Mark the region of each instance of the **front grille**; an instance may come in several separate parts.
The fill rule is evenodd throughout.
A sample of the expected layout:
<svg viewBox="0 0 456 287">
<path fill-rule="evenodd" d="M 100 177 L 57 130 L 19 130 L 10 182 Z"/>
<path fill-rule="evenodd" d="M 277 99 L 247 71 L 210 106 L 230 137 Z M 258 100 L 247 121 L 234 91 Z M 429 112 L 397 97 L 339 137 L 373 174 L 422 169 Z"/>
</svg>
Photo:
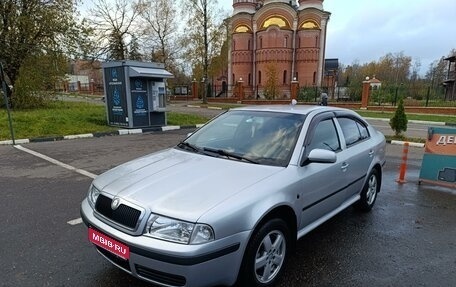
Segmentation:
<svg viewBox="0 0 456 287">
<path fill-rule="evenodd" d="M 131 272 L 129 261 L 121 258 L 110 252 L 98 246 L 96 246 L 97 250 L 107 258 L 114 263 L 124 269 L 130 272 Z"/>
<path fill-rule="evenodd" d="M 182 276 L 167 273 L 155 270 L 150 269 L 143 266 L 139 265 L 136 264 L 135 266 L 137 274 L 145 278 L 153 281 L 158 283 L 165 284 L 171 286 L 184 286 L 186 283 L 186 278 Z"/>
<path fill-rule="evenodd" d="M 98 197 L 95 207 L 96 211 L 98 212 L 107 218 L 113 221 L 132 229 L 134 229 L 136 226 L 141 213 L 139 210 L 133 208 L 123 204 L 120 204 L 117 209 L 113 210 L 111 206 L 112 199 L 100 194 Z"/>
</svg>

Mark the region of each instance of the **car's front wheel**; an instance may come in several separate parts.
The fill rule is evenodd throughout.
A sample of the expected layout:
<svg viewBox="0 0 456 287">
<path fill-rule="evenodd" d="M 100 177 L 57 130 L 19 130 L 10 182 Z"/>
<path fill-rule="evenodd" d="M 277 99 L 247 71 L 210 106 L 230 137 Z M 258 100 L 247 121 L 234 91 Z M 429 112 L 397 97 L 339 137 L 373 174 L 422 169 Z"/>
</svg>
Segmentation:
<svg viewBox="0 0 456 287">
<path fill-rule="evenodd" d="M 375 203 L 377 195 L 380 190 L 381 182 L 377 169 L 373 169 L 370 173 L 367 181 L 361 192 L 360 196 L 360 200 L 355 204 L 355 208 L 361 211 L 367 212 L 371 210 Z"/>
<path fill-rule="evenodd" d="M 240 279 L 240 286 L 254 286 L 261 287 L 273 285 L 277 280 L 281 274 L 288 256 L 291 245 L 289 228 L 283 220 L 279 219 L 272 219 L 259 228 L 253 236 L 247 247 L 241 270 Z"/>
</svg>

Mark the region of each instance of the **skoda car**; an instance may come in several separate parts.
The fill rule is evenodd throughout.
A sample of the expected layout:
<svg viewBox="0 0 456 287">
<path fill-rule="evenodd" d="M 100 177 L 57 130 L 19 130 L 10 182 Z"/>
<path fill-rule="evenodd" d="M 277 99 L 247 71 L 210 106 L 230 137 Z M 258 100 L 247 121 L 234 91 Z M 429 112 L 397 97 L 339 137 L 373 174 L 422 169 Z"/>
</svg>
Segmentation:
<svg viewBox="0 0 456 287">
<path fill-rule="evenodd" d="M 280 276 L 297 240 L 349 206 L 365 211 L 372 210 L 382 183 L 382 168 L 385 162 L 385 137 L 352 110 L 320 106 L 283 105 L 247 107 L 232 109 L 217 117 L 171 148 L 145 156 L 121 165 L 98 176 L 90 186 L 87 198 L 82 201 L 81 212 L 83 220 L 88 227 L 88 237 L 100 254 L 113 264 L 132 275 L 160 286 L 230 286 L 238 282 L 242 286 L 269 286 L 274 284 Z"/>
</svg>

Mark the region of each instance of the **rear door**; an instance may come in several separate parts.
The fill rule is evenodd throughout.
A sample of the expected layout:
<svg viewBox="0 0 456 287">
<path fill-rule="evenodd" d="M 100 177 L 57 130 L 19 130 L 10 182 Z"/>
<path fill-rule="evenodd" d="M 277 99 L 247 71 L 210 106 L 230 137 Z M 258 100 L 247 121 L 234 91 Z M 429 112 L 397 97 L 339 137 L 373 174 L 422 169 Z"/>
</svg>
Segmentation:
<svg viewBox="0 0 456 287">
<path fill-rule="evenodd" d="M 341 128 L 342 146 L 347 156 L 345 161 L 348 165 L 350 172 L 346 173 L 348 187 L 347 190 L 347 196 L 348 198 L 360 192 L 364 183 L 364 181 L 368 173 L 374 155 L 374 151 L 366 124 L 355 117 L 343 116 L 338 116 L 337 121 Z"/>
</svg>

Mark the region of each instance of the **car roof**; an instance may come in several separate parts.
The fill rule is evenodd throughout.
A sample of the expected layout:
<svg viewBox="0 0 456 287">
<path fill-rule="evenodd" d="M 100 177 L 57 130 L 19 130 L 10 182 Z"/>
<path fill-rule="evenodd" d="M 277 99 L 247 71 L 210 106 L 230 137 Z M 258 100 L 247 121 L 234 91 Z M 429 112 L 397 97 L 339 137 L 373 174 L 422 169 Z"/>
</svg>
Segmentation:
<svg viewBox="0 0 456 287">
<path fill-rule="evenodd" d="M 253 106 L 249 106 L 234 108 L 230 110 L 254 111 L 265 111 L 276 112 L 291 113 L 298 114 L 307 115 L 315 111 L 319 112 L 332 111 L 348 112 L 352 114 L 356 114 L 352 111 L 347 109 L 341 108 L 324 106 L 310 105 L 257 105 Z"/>
</svg>

